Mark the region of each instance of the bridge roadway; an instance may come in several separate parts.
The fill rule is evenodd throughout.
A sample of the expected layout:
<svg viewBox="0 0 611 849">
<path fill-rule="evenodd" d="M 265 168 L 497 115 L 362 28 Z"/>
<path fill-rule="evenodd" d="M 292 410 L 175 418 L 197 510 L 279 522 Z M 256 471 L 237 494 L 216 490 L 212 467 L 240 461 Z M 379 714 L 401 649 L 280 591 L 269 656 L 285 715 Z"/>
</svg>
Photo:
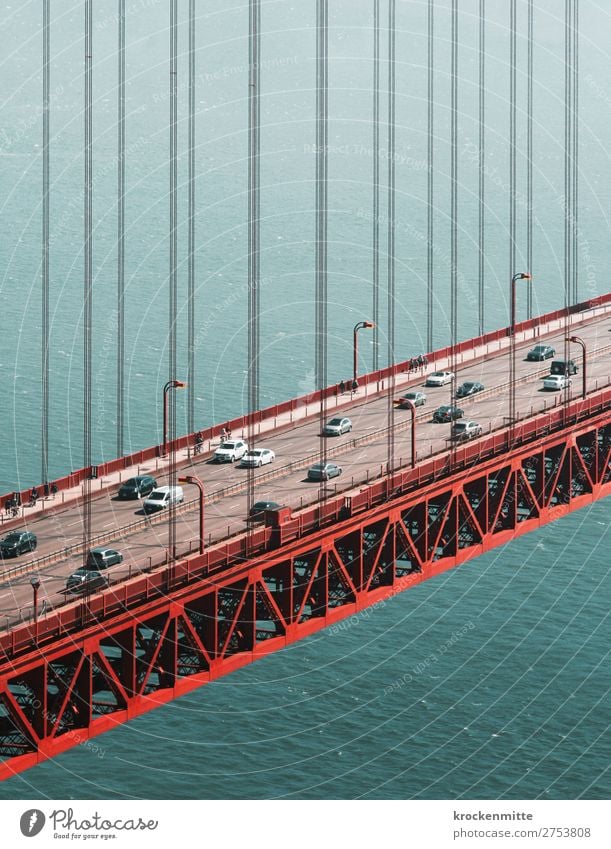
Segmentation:
<svg viewBox="0 0 611 849">
<path fill-rule="evenodd" d="M 77 503 L 51 515 L 31 515 L 26 527 L 38 536 L 38 548 L 33 554 L 2 563 L 0 595 L 0 630 L 33 616 L 30 574 L 37 573 L 41 580 L 39 603 L 47 608 L 67 603 L 63 591 L 67 576 L 81 564 L 82 554 L 62 555 L 64 548 L 82 543 L 82 521 Z M 289 429 L 262 435 L 256 445 L 271 447 L 277 455 L 274 463 L 256 471 L 256 498 L 272 500 L 292 507 L 294 511 L 317 500 L 320 485 L 307 482 L 305 473 L 320 448 L 318 416 L 309 416 Z M 328 457 L 342 467 L 344 473 L 329 484 L 333 491 L 348 491 L 381 474 L 386 462 L 387 448 L 386 428 L 387 400 L 384 393 L 367 399 L 347 393 L 340 412 L 352 418 L 353 432 L 340 437 L 328 437 Z M 118 501 L 115 487 L 92 501 L 92 545 L 99 536 L 124 553 L 124 563 L 108 571 L 113 581 L 165 562 L 168 537 L 167 525 L 163 518 L 143 523 L 143 529 L 123 534 L 119 529 L 144 518 L 138 501 Z M 205 533 L 207 544 L 246 530 L 245 513 L 246 470 L 230 464 L 216 465 L 206 456 L 191 459 L 187 468 L 181 466 L 178 474 L 198 474 L 206 488 Z M 475 379 L 483 383 L 487 391 L 459 402 L 467 419 L 477 420 L 486 432 L 505 427 L 509 406 L 507 349 L 459 369 L 457 383 Z M 424 378 L 401 376 L 397 397 L 408 388 L 422 389 L 427 394 L 427 405 L 418 408 L 417 459 L 448 450 L 449 424 L 433 424 L 431 414 L 439 405 L 450 403 L 450 387 L 424 387 Z M 543 391 L 541 375 L 549 371 L 549 362 L 527 362 L 524 356 L 533 343 L 532 339 L 516 347 L 516 408 L 521 419 L 561 402 L 563 393 Z M 579 334 L 588 347 L 588 394 L 608 384 L 611 371 L 611 316 L 605 314 L 579 326 Z M 196 549 L 198 532 L 196 489 L 183 484 L 189 504 L 180 508 L 176 519 L 178 554 Z M 396 467 L 410 462 L 410 411 L 401 409 L 395 415 L 395 449 Z M 571 345 L 572 356 L 579 364 L 579 373 L 572 378 L 571 397 L 579 397 L 582 385 L 580 348 Z M 552 344 L 562 358 L 564 332 L 556 333 L 535 340 Z M 155 472 L 155 461 L 140 468 L 140 473 Z M 159 485 L 165 483 L 164 475 L 157 475 Z M 47 557 L 47 565 L 40 564 L 40 557 Z M 233 492 L 222 494 L 228 486 Z"/>
</svg>

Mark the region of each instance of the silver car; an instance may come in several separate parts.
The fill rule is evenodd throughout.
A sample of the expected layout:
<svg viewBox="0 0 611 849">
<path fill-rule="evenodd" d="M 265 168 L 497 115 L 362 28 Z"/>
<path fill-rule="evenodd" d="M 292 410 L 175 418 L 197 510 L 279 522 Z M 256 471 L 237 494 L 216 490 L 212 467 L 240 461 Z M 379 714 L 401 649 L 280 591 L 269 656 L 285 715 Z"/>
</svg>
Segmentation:
<svg viewBox="0 0 611 849">
<path fill-rule="evenodd" d="M 323 433 L 326 435 L 340 435 L 352 431 L 352 423 L 350 419 L 346 417 L 336 417 L 327 422 L 323 429 Z"/>
</svg>

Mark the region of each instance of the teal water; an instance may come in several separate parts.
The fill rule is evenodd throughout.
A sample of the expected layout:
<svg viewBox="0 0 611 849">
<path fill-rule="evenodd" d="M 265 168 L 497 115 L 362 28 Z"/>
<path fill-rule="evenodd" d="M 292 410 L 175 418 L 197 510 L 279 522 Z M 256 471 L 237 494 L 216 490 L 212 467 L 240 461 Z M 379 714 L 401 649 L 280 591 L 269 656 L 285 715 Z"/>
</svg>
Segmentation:
<svg viewBox="0 0 611 849">
<path fill-rule="evenodd" d="M 603 502 L 490 554 L 152 713 L 1 786 L 0 798 L 43 796 L 58 798 L 359 797 L 601 798 L 608 795 L 608 502 Z M 262 131 L 263 404 L 313 387 L 314 3 L 263 4 Z M 246 256 L 246 8 L 230 11 L 225 0 L 213 0 L 198 17 L 197 418 L 202 425 L 242 411 L 245 378 Z M 38 3 L 0 4 L 0 19 L 6 48 L 1 61 L 0 164 L 0 369 L 5 401 L 0 407 L 0 490 L 38 483 L 40 283 L 40 40 Z M 167 373 L 167 4 L 131 4 L 128 19 L 128 416 L 127 451 L 159 440 L 158 398 Z M 330 5 L 329 376 L 337 381 L 350 370 L 351 326 L 371 310 L 371 2 L 338 0 Z M 82 6 L 53 3 L 52 236 L 51 474 L 81 465 L 80 305 L 82 300 Z M 397 202 L 397 358 L 424 350 L 426 254 L 426 3 L 398 3 Z M 116 200 L 115 3 L 101 4 L 94 20 L 95 140 L 95 449 L 98 459 L 114 455 Z M 562 305 L 563 26 L 552 0 L 536 0 L 534 310 L 542 312 Z M 607 207 L 611 185 L 607 148 L 611 95 L 608 91 L 607 11 L 592 1 L 581 6 L 580 297 L 605 292 L 609 258 Z M 489 329 L 507 322 L 508 236 L 508 48 L 506 3 L 491 8 L 488 32 L 486 325 Z M 461 336 L 475 335 L 477 187 L 472 145 L 476 141 L 477 1 L 461 3 L 460 234 Z M 435 291 L 439 299 L 434 341 L 446 344 L 449 273 L 448 229 L 448 9 L 439 3 L 437 17 Z M 181 299 L 186 294 L 186 190 L 181 196 Z M 180 313 L 179 366 L 186 368 L 186 312 Z M 180 116 L 186 118 L 185 55 L 179 65 Z M 186 125 L 180 125 L 181 179 L 186 177 Z M 371 346 L 362 341 L 362 366 L 371 364 Z M 187 47 L 183 21 L 179 45 Z M 524 188 L 523 156 L 518 184 Z"/>
</svg>

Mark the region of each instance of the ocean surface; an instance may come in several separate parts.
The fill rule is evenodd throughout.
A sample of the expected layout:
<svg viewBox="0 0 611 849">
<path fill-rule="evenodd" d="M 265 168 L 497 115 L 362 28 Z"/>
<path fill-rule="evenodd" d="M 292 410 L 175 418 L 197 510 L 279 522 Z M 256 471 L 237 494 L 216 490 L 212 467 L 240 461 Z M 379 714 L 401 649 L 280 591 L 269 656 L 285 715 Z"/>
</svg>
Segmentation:
<svg viewBox="0 0 611 849">
<path fill-rule="evenodd" d="M 0 798 L 602 798 L 609 795 L 609 501 L 603 501 L 441 576 L 0 785 Z M 314 389 L 314 282 L 315 2 L 263 3 L 261 83 L 262 144 L 262 404 Z M 246 374 L 247 6 L 209 0 L 197 19 L 197 336 L 195 400 L 199 427 L 243 411 Z M 0 429 L 0 491 L 7 491 L 40 482 L 41 35 L 39 2 L 0 3 L 4 49 L 0 62 Z M 142 0 L 127 4 L 127 369 L 126 452 L 160 440 L 159 396 L 167 375 L 168 301 L 168 3 Z M 330 4 L 329 63 L 329 379 L 338 381 L 351 372 L 351 326 L 371 314 L 372 158 L 371 104 L 372 2 L 336 0 Z M 51 382 L 50 459 L 52 476 L 82 465 L 82 356 L 83 3 L 52 3 L 51 222 Z M 398 2 L 397 7 L 397 360 L 426 348 L 426 190 L 427 186 L 426 3 Z M 116 2 L 94 3 L 94 205 L 95 229 L 94 449 L 97 460 L 114 456 L 116 417 Z M 536 314 L 563 305 L 564 153 L 563 24 L 555 0 L 535 0 L 533 297 Z M 579 298 L 608 291 L 611 99 L 608 48 L 609 10 L 590 0 L 580 3 L 580 129 Z M 509 267 L 508 3 L 488 3 L 486 86 L 486 329 L 507 324 Z M 477 0 L 464 0 L 460 13 L 459 226 L 460 336 L 477 334 Z M 449 282 L 449 7 L 436 6 L 435 141 L 435 347 L 448 342 Z M 180 266 L 179 375 L 186 371 L 187 28 L 182 16 L 179 31 Z M 518 5 L 518 261 L 525 269 L 525 3 Z M 382 31 L 381 243 L 386 246 L 386 36 Z M 361 336 L 361 369 L 371 368 L 371 342 Z M 179 431 L 186 429 L 184 398 L 179 409 Z M 386 357 L 383 308 L 380 357 Z M 525 297 L 519 294 L 519 317 L 525 316 Z"/>
</svg>

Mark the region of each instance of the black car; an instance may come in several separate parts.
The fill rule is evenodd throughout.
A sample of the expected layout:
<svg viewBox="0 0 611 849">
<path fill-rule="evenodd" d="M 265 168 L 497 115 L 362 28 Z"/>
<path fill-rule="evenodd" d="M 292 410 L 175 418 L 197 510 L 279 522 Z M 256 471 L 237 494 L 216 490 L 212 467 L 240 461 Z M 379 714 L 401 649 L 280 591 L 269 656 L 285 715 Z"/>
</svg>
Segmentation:
<svg viewBox="0 0 611 849">
<path fill-rule="evenodd" d="M 450 405 L 442 405 L 433 414 L 433 421 L 437 423 L 441 423 L 450 422 L 462 418 L 464 415 L 464 411 L 456 406 Z"/>
<path fill-rule="evenodd" d="M 527 354 L 526 359 L 529 361 L 542 361 L 554 357 L 556 352 L 554 348 L 548 345 L 535 345 Z"/>
<path fill-rule="evenodd" d="M 68 579 L 66 585 L 66 592 L 75 594 L 79 593 L 90 592 L 108 586 L 108 580 L 105 574 L 98 569 L 82 567 L 75 571 Z"/>
<path fill-rule="evenodd" d="M 119 489 L 118 494 L 118 499 L 135 499 L 148 496 L 157 486 L 156 480 L 151 476 L 146 475 L 133 477 L 124 482 Z"/>
<path fill-rule="evenodd" d="M 281 505 L 273 501 L 257 501 L 250 507 L 249 516 L 252 519 L 263 519 L 265 511 L 279 509 Z"/>
<path fill-rule="evenodd" d="M 16 531 L 8 534 L 5 538 L 0 541 L 0 558 L 16 557 L 24 553 L 30 552 L 36 549 L 37 545 L 37 537 L 31 532 Z"/>
<path fill-rule="evenodd" d="M 575 375 L 578 370 L 576 363 L 572 360 L 565 361 L 563 360 L 555 360 L 551 363 L 550 370 L 550 375 L 563 375 L 568 376 Z"/>
<path fill-rule="evenodd" d="M 469 382 L 465 382 L 457 389 L 456 396 L 461 398 L 470 396 L 484 390 L 484 386 L 480 382 L 474 381 Z"/>
</svg>

